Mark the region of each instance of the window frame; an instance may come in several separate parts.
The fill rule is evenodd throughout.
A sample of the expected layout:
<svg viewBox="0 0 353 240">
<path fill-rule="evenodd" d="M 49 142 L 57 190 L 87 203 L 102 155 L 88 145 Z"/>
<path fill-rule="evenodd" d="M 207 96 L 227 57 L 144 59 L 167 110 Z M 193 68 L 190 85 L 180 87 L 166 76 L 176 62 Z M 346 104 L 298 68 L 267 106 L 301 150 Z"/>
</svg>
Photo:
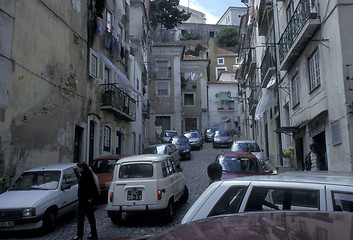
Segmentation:
<svg viewBox="0 0 353 240">
<path fill-rule="evenodd" d="M 291 92 L 292 108 L 295 108 L 300 102 L 300 97 L 299 80 L 299 75 L 297 74 L 295 74 L 291 81 Z"/>
<path fill-rule="evenodd" d="M 112 143 L 111 145 L 112 141 L 112 130 L 110 126 L 106 125 L 103 128 L 103 142 L 102 140 L 103 144 L 103 151 L 109 152 L 111 151 Z"/>
<path fill-rule="evenodd" d="M 217 58 L 217 65 L 225 65 L 225 59 L 223 58 Z"/>
<path fill-rule="evenodd" d="M 111 10 L 107 8 L 106 9 L 106 27 L 108 32 L 111 33 L 111 29 L 113 25 L 113 14 Z"/>
<path fill-rule="evenodd" d="M 99 68 L 99 61 L 98 57 L 94 54 L 92 52 L 90 60 L 90 75 L 95 78 L 98 78 L 99 70 L 98 72 Z M 95 66 L 92 66 L 93 62 L 93 59 L 95 59 Z"/>
<path fill-rule="evenodd" d="M 319 56 L 319 52 L 317 48 L 313 51 L 313 52 L 308 59 L 308 65 L 309 83 L 309 92 L 311 93 L 321 85 L 320 67 Z"/>
<path fill-rule="evenodd" d="M 155 89 L 155 93 L 157 97 L 170 97 L 170 81 L 168 80 L 157 80 L 156 83 Z M 159 88 L 159 84 L 163 84 L 161 83 L 166 83 L 168 85 L 167 92 L 169 93 L 165 94 L 160 94 L 159 91 L 161 90 L 165 90 L 167 89 Z"/>
<path fill-rule="evenodd" d="M 220 70 L 222 70 L 222 68 L 225 73 L 227 71 L 227 67 L 216 67 L 216 80 L 217 80 L 221 72 Z"/>
<path fill-rule="evenodd" d="M 183 106 L 186 107 L 194 107 L 196 106 L 195 101 L 195 93 L 183 93 Z M 185 98 L 187 95 L 190 96 L 192 96 L 192 104 L 186 104 Z"/>
</svg>

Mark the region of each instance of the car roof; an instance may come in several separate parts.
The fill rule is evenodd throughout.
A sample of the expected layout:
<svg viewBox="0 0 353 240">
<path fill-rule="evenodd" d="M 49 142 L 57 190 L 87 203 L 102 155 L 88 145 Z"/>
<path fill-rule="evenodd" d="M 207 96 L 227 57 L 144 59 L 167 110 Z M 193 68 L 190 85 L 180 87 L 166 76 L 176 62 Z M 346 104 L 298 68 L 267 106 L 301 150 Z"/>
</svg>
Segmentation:
<svg viewBox="0 0 353 240">
<path fill-rule="evenodd" d="M 275 175 L 268 175 L 252 176 L 232 179 L 230 180 L 223 180 L 228 181 L 235 183 L 239 181 L 258 182 L 283 182 L 304 183 L 308 183 L 308 184 L 312 183 L 325 184 L 340 185 L 353 186 L 353 173 L 345 172 L 340 172 L 330 173 L 326 171 L 321 172 L 316 174 L 310 171 L 305 171 L 296 173 L 287 172 Z"/>
<path fill-rule="evenodd" d="M 163 144 L 158 144 L 148 145 L 146 148 L 145 146 L 145 150 L 147 148 L 157 147 L 159 146 L 163 146 L 174 145 L 172 143 L 161 143 Z"/>
<path fill-rule="evenodd" d="M 258 143 L 254 140 L 236 140 L 235 143 Z"/>
<path fill-rule="evenodd" d="M 163 132 L 178 132 L 175 130 L 166 130 Z"/>
<path fill-rule="evenodd" d="M 99 160 L 112 159 L 116 159 L 118 160 L 125 157 L 131 156 L 131 154 L 121 154 L 119 155 L 108 155 L 95 158 L 93 161 Z"/>
<path fill-rule="evenodd" d="M 165 154 L 139 154 L 141 155 L 136 155 L 128 157 L 125 158 L 117 162 L 117 164 L 122 164 L 130 162 L 158 162 L 163 161 L 167 158 L 169 157 L 170 159 L 170 156 Z"/>
<path fill-rule="evenodd" d="M 60 170 L 64 170 L 73 167 L 75 167 L 77 163 L 56 163 L 58 164 L 54 164 L 46 165 L 34 168 L 24 171 L 26 172 L 39 171 L 43 171 L 43 170 L 47 171 Z"/>
<path fill-rule="evenodd" d="M 232 151 L 226 151 L 228 152 L 224 152 L 223 154 L 219 154 L 224 156 L 226 157 L 229 156 L 243 157 L 256 158 L 256 156 L 248 152 Z"/>
</svg>

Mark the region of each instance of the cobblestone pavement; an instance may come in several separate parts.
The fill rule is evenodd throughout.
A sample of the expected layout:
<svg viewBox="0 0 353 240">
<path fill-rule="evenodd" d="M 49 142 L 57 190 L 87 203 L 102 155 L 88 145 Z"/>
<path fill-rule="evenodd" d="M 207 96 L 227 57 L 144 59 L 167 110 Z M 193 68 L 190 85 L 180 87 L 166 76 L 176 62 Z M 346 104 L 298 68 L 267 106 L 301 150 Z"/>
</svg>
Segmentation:
<svg viewBox="0 0 353 240">
<path fill-rule="evenodd" d="M 158 233 L 168 229 L 179 224 L 187 211 L 205 189 L 207 188 L 208 184 L 207 168 L 208 164 L 214 161 L 218 153 L 222 151 L 222 149 L 213 149 L 211 143 L 204 143 L 203 148 L 200 150 L 193 151 L 191 160 L 182 161 L 183 172 L 186 178 L 190 196 L 188 202 L 184 204 L 176 205 L 174 220 L 170 223 L 163 222 L 158 214 L 154 213 L 145 214 L 124 215 L 122 223 L 116 224 L 112 223 L 105 210 L 106 205 L 104 204 L 98 206 L 95 214 L 97 222 L 97 227 L 99 239 L 109 239 L 127 236 L 149 234 Z M 58 220 L 57 227 L 55 231 L 46 234 L 40 231 L 33 231 L 2 233 L 0 235 L 0 239 L 31 239 L 42 240 L 46 239 L 57 240 L 72 239 L 76 234 L 76 219 L 75 214 L 71 214 Z M 85 221 L 85 231 L 87 237 L 89 234 L 89 225 L 87 219 Z"/>
</svg>

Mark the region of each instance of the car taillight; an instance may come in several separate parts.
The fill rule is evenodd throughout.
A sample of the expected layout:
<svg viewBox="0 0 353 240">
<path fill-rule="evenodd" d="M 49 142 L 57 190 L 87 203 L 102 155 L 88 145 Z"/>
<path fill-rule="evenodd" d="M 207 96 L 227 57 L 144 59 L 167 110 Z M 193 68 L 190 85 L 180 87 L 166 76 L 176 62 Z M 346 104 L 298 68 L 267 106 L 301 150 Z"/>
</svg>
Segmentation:
<svg viewBox="0 0 353 240">
<path fill-rule="evenodd" d="M 158 200 L 161 200 L 162 196 L 162 190 L 157 190 L 157 194 Z"/>
<path fill-rule="evenodd" d="M 113 197 L 114 193 L 112 192 L 109 193 L 110 202 L 113 202 Z"/>
</svg>

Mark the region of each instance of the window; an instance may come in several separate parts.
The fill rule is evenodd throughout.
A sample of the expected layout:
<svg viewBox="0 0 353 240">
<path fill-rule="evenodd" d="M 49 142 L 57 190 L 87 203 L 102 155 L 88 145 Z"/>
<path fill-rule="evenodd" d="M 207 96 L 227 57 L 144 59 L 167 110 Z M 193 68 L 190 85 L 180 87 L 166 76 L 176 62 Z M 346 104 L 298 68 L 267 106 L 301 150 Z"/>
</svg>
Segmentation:
<svg viewBox="0 0 353 240">
<path fill-rule="evenodd" d="M 103 150 L 106 151 L 110 151 L 111 145 L 111 130 L 109 126 L 105 126 L 103 130 Z"/>
<path fill-rule="evenodd" d="M 156 63 L 156 77 L 159 78 L 170 78 L 170 69 L 168 60 L 157 60 Z"/>
<path fill-rule="evenodd" d="M 217 203 L 211 211 L 208 217 L 213 216 L 224 214 L 226 214 L 237 213 L 239 209 L 241 203 L 245 192 L 245 187 L 241 187 L 237 186 L 238 187 L 230 187 Z"/>
<path fill-rule="evenodd" d="M 249 199 L 245 209 L 245 211 L 251 211 L 274 210 L 282 210 L 305 211 L 316 211 L 320 210 L 319 202 L 320 194 L 318 190 L 283 189 L 275 188 L 258 187 L 254 187 L 249 197 Z"/>
<path fill-rule="evenodd" d="M 109 84 L 110 82 L 110 69 L 106 67 L 105 66 L 104 73 L 104 84 Z"/>
<path fill-rule="evenodd" d="M 227 71 L 227 68 L 225 67 L 216 67 L 216 79 L 218 79 L 221 73 L 222 72 Z"/>
<path fill-rule="evenodd" d="M 342 211 L 353 212 L 353 194 L 351 193 L 338 192 L 334 192 L 332 193 L 333 201 L 333 207 L 334 211 Z"/>
<path fill-rule="evenodd" d="M 237 56 L 235 59 L 235 64 L 239 64 L 239 58 Z"/>
<path fill-rule="evenodd" d="M 320 73 L 319 64 L 318 51 L 317 48 L 308 60 L 309 68 L 309 74 L 310 88 L 310 92 L 317 88 L 320 84 Z"/>
<path fill-rule="evenodd" d="M 169 87 L 170 83 L 169 81 L 156 81 L 156 95 L 159 97 L 168 97 L 170 93 L 169 91 L 170 85 Z"/>
<path fill-rule="evenodd" d="M 75 171 L 71 167 L 71 169 L 64 170 L 63 175 L 63 184 L 68 184 L 72 186 L 78 184 L 78 176 L 77 176 Z"/>
<path fill-rule="evenodd" d="M 141 163 L 139 164 L 129 164 L 123 165 L 120 167 L 119 174 L 119 178 L 151 178 L 153 175 L 153 165 L 151 164 L 147 164 Z"/>
<path fill-rule="evenodd" d="M 224 58 L 217 58 L 217 64 L 220 65 L 224 65 Z"/>
<path fill-rule="evenodd" d="M 96 56 L 92 54 L 91 57 L 91 72 L 90 72 L 93 77 L 97 77 L 98 73 L 97 68 L 98 70 L 98 60 Z"/>
<path fill-rule="evenodd" d="M 210 31 L 209 34 L 210 38 L 213 38 L 215 34 L 214 35 L 214 31 Z"/>
<path fill-rule="evenodd" d="M 106 12 L 106 19 L 107 23 L 106 21 L 107 30 L 110 34 L 111 33 L 112 27 L 112 13 L 111 11 L 107 9 Z"/>
<path fill-rule="evenodd" d="M 292 102 L 292 106 L 293 108 L 299 103 L 300 99 L 299 85 L 298 80 L 299 82 L 298 77 L 299 79 L 298 74 L 292 79 L 291 86 L 291 92 Z"/>
<path fill-rule="evenodd" d="M 184 106 L 195 106 L 194 98 L 194 94 L 185 93 L 184 96 Z"/>
</svg>

